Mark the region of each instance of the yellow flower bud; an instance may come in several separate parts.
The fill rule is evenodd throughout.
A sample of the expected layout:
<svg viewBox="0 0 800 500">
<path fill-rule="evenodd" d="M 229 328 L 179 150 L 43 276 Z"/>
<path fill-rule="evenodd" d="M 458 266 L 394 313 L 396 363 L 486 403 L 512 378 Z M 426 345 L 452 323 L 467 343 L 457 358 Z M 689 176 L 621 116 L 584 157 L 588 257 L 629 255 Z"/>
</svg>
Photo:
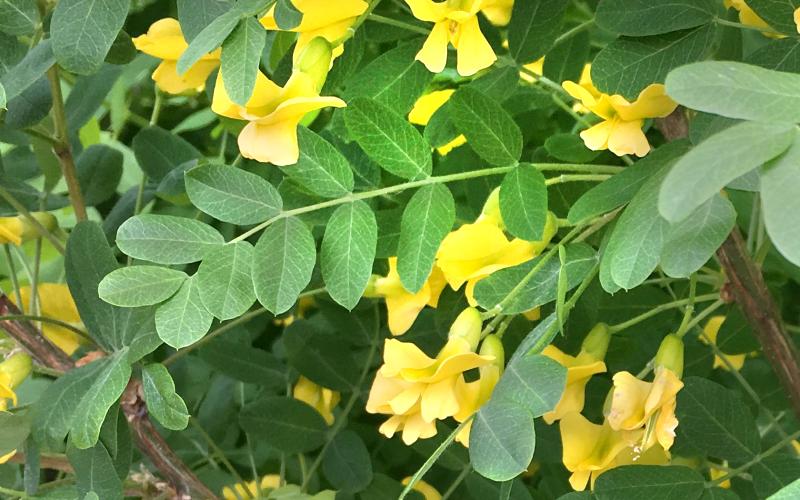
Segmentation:
<svg viewBox="0 0 800 500">
<path fill-rule="evenodd" d="M 13 217 L 0 217 L 0 243 L 7 244 L 12 244 L 18 246 L 27 241 L 39 236 L 39 233 L 31 222 L 27 218 L 20 215 Z M 57 226 L 57 220 L 52 214 L 45 212 L 36 212 L 31 215 L 48 230 L 54 230 Z"/>
<path fill-rule="evenodd" d="M 501 229 L 505 229 L 505 225 L 501 213 L 499 197 L 500 188 L 498 187 L 491 192 L 484 205 L 479 220 L 489 220 L 499 228 Z"/>
<path fill-rule="evenodd" d="M 669 369 L 678 377 L 682 377 L 682 373 L 684 361 L 684 344 L 680 337 L 670 334 L 663 339 L 655 358 L 655 368 L 662 367 Z"/>
<path fill-rule="evenodd" d="M 459 338 L 463 338 L 468 342 L 473 352 L 477 349 L 482 328 L 482 320 L 479 311 L 475 308 L 469 307 L 460 313 L 449 329 L 448 339 Z"/>
<path fill-rule="evenodd" d="M 22 352 L 18 352 L 7 358 L 7 359 L 0 363 L 0 373 L 7 375 L 9 384 L 12 388 L 15 388 L 25 380 L 31 372 L 32 368 L 32 361 L 29 355 Z"/>
<path fill-rule="evenodd" d="M 598 323 L 590 331 L 582 342 L 581 351 L 588 354 L 597 360 L 604 360 L 607 351 L 611 336 L 608 325 L 604 323 Z"/>
<path fill-rule="evenodd" d="M 297 60 L 296 70 L 306 74 L 310 76 L 314 82 L 318 93 L 322 89 L 331 66 L 332 56 L 332 48 L 330 43 L 323 37 L 316 37 L 302 49 Z"/>
<path fill-rule="evenodd" d="M 502 374 L 502 372 L 505 362 L 504 348 L 501 339 L 496 335 L 488 335 L 481 343 L 479 354 L 483 356 L 494 356 L 495 359 L 493 364 L 500 368 Z"/>
</svg>

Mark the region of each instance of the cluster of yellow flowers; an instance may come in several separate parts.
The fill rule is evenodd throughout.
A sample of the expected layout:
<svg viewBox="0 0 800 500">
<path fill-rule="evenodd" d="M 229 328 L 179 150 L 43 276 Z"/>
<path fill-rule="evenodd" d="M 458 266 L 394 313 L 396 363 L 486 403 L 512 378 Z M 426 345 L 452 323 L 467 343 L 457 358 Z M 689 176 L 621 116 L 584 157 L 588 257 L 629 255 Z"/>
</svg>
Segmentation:
<svg viewBox="0 0 800 500">
<path fill-rule="evenodd" d="M 611 468 L 631 464 L 665 464 L 670 460 L 669 450 L 673 444 L 678 421 L 675 415 L 676 395 L 682 389 L 683 341 L 675 335 L 668 335 L 662 342 L 654 361 L 655 373 L 653 382 L 646 382 L 626 371 L 613 375 L 613 386 L 604 406 L 605 418 L 603 424 L 595 424 L 582 415 L 585 387 L 592 375 L 606 371 L 604 358 L 611 337 L 607 325 L 597 324 L 587 336 L 582 345 L 581 352 L 575 357 L 567 355 L 554 346 L 549 346 L 542 352 L 567 368 L 567 384 L 561 399 L 554 410 L 543 417 L 548 424 L 560 421 L 564 465 L 571 472 L 570 483 L 575 490 L 584 490 L 589 482 L 592 486 L 598 476 Z"/>
</svg>

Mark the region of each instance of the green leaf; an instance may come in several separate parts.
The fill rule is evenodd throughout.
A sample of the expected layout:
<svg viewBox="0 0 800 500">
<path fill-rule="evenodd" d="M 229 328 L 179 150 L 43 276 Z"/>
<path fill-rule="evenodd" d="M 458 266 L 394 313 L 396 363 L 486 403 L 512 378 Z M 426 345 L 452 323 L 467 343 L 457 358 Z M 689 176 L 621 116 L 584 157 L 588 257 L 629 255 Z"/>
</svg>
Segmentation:
<svg viewBox="0 0 800 500">
<path fill-rule="evenodd" d="M 316 245 L 312 235 L 304 223 L 293 217 L 276 221 L 265 230 L 256 245 L 253 256 L 253 281 L 258 301 L 273 314 L 283 313 L 292 306 L 310 281 L 316 260 Z"/>
<path fill-rule="evenodd" d="M 762 121 L 772 123 L 800 123 L 800 75 L 769 70 L 755 66 L 737 62 L 706 61 L 684 66 L 671 72 L 666 82 L 667 92 L 677 102 L 690 108 L 732 118 Z"/>
<path fill-rule="evenodd" d="M 788 124 L 772 123 L 743 122 L 715 134 L 698 145 L 677 161 L 664 180 L 660 191 L 658 207 L 660 214 L 671 222 L 682 220 L 717 193 L 729 183 L 756 168 L 785 151 L 792 143 L 795 137 L 794 126 Z M 752 137 L 759 137 L 758 144 L 753 144 Z"/>
<path fill-rule="evenodd" d="M 6 33 L 10 35 L 32 35 L 39 22 L 39 15 L 35 0 L 0 0 L 0 32 Z"/>
<path fill-rule="evenodd" d="M 696 471 L 684 466 L 629 465 L 612 469 L 605 472 L 597 478 L 594 490 L 595 497 L 599 500 L 613 500 L 623 498 L 645 498 L 653 500 L 669 500 L 678 499 L 693 500 L 697 499 L 703 494 L 705 482 L 704 478 Z"/>
<path fill-rule="evenodd" d="M 500 186 L 499 198 L 502 217 L 507 229 L 513 236 L 530 241 L 538 241 L 542 239 L 547 218 L 548 194 L 544 176 L 533 165 L 525 163 L 507 173 Z"/>
<path fill-rule="evenodd" d="M 178 17 L 183 34 L 186 40 L 190 42 L 206 27 L 215 19 L 224 13 L 234 8 L 234 0 L 177 0 Z"/>
<path fill-rule="evenodd" d="M 131 257 L 161 264 L 186 264 L 201 260 L 209 253 L 224 244 L 224 239 L 217 230 L 206 224 L 194 219 L 164 215 L 145 214 L 132 217 L 124 222 L 118 230 L 116 242 L 120 250 Z"/>
<path fill-rule="evenodd" d="M 23 446 L 31 431 L 31 419 L 29 414 L 19 413 L 12 413 L 5 411 L 0 412 L 0 451 L 5 455 L 15 451 Z"/>
<path fill-rule="evenodd" d="M 189 416 L 185 402 L 175 391 L 174 381 L 164 365 L 156 363 L 145 366 L 142 370 L 142 385 L 148 410 L 165 428 L 173 430 L 183 430 L 188 426 Z"/>
<path fill-rule="evenodd" d="M 800 479 L 797 479 L 790 484 L 780 490 L 769 497 L 768 500 L 792 500 L 796 498 L 800 495 Z"/>
<path fill-rule="evenodd" d="M 328 222 L 322 242 L 320 259 L 322 275 L 326 285 L 326 289 L 331 298 L 347 309 L 352 310 L 361 298 L 371 275 L 377 242 L 377 224 L 374 214 L 367 204 L 362 201 L 357 201 L 340 206 L 335 210 Z"/>
<path fill-rule="evenodd" d="M 75 472 L 76 486 L 79 498 L 87 499 L 91 498 L 115 500 L 123 498 L 123 485 L 116 472 L 113 460 L 106 446 L 101 442 L 97 442 L 94 446 L 84 449 L 76 447 L 73 443 L 69 443 L 66 450 L 67 457 Z"/>
<path fill-rule="evenodd" d="M 242 382 L 253 384 L 275 390 L 285 390 L 287 382 L 287 368 L 272 354 L 262 349 L 256 348 L 233 336 L 247 336 L 248 332 L 244 329 L 229 332 L 225 335 L 211 339 L 199 352 L 201 359 L 222 373 Z"/>
<path fill-rule="evenodd" d="M 298 26 L 302 20 L 303 14 L 296 9 L 291 0 L 277 0 L 275 5 L 274 14 L 276 25 L 282 30 L 290 30 Z"/>
<path fill-rule="evenodd" d="M 55 59 L 52 48 L 52 43 L 50 39 L 45 39 L 35 46 L 25 54 L 24 58 L 7 71 L 0 79 L 0 83 L 5 89 L 7 102 L 11 102 L 14 98 L 18 96 L 40 79 L 51 66 L 55 63 Z"/>
<path fill-rule="evenodd" d="M 465 135 L 469 144 L 481 158 L 493 165 L 502 166 L 512 165 L 519 160 L 522 149 L 522 133 L 511 117 L 499 104 L 478 91 L 468 87 L 461 87 L 450 99 L 448 105 L 451 112 L 453 122 L 458 130 Z"/>
<path fill-rule="evenodd" d="M 415 57 L 421 46 L 417 40 L 400 44 L 395 48 L 385 52 L 374 59 L 347 80 L 348 85 L 345 95 L 348 102 L 353 99 L 359 97 L 369 98 L 390 108 L 400 115 L 406 115 L 423 92 L 434 76 Z"/>
<path fill-rule="evenodd" d="M 750 353 L 759 349 L 760 345 L 755 338 L 751 327 L 747 319 L 738 307 L 730 307 L 728 311 L 724 314 L 725 318 L 719 329 L 715 344 L 722 352 L 728 354 L 745 354 Z"/>
<path fill-rule="evenodd" d="M 112 88 L 122 72 L 122 67 L 110 64 L 104 64 L 96 73 L 86 76 L 79 77 L 75 82 L 65 102 L 65 111 L 69 130 L 79 130 L 91 119 L 103 104 Z"/>
<path fill-rule="evenodd" d="M 230 319 L 243 315 L 252 305 L 256 299 L 251 273 L 254 251 L 253 246 L 244 240 L 236 243 L 224 245 L 208 253 L 199 266 L 196 276 L 196 281 L 203 304 L 207 310 L 220 320 Z"/>
<path fill-rule="evenodd" d="M 595 186 L 585 193 L 571 206 L 567 217 L 569 222 L 576 224 L 609 212 L 629 202 L 635 195 L 655 170 L 681 156 L 689 150 L 689 142 L 684 140 L 669 143 L 656 149 L 630 167 Z"/>
<path fill-rule="evenodd" d="M 749 471 L 753 479 L 753 486 L 759 498 L 766 498 L 791 484 L 794 480 L 800 477 L 800 461 L 794 453 L 789 454 L 777 454 L 763 458 L 759 463 L 753 465 Z"/>
<path fill-rule="evenodd" d="M 286 397 L 269 396 L 258 400 L 245 406 L 239 415 L 239 422 L 241 426 L 247 433 L 282 452 L 292 454 L 312 451 L 324 443 L 327 429 L 324 419 L 314 408 L 298 400 Z"/>
<path fill-rule="evenodd" d="M 470 433 L 469 444 L 470 461 L 474 469 L 483 476 L 494 481 L 504 481 L 512 479 L 528 468 L 532 459 L 536 440 L 533 417 L 528 410 L 514 402 L 497 398 L 493 398 L 483 406 L 475 416 Z"/>
<path fill-rule="evenodd" d="M 98 144 L 94 144 L 85 149 L 78 158 L 76 167 L 77 174 L 86 206 L 94 206 L 106 201 L 115 194 L 123 172 L 123 156 L 121 152 L 108 146 Z"/>
<path fill-rule="evenodd" d="M 94 446 L 99 437 L 101 427 L 110 408 L 121 396 L 131 376 L 131 367 L 129 363 L 127 349 L 123 349 L 106 358 L 102 361 L 103 365 L 97 374 L 88 390 L 79 401 L 70 425 L 70 435 L 71 441 L 77 448 L 84 449 Z"/>
<path fill-rule="evenodd" d="M 524 408 L 534 417 L 538 417 L 552 410 L 561 398 L 566 382 L 566 369 L 558 363 L 543 355 L 537 354 L 524 354 L 507 367 L 492 394 L 492 398 L 498 398 L 512 401 Z"/>
<path fill-rule="evenodd" d="M 582 31 L 555 45 L 548 53 L 549 57 L 546 58 L 543 65 L 543 72 L 544 76 L 555 82 L 562 82 L 567 80 L 578 81 L 583 70 L 586 61 L 589 60 L 590 36 L 588 31 Z"/>
<path fill-rule="evenodd" d="M 687 278 L 706 263 L 725 240 L 735 224 L 736 218 L 736 212 L 730 201 L 720 195 L 715 195 L 684 220 L 671 226 L 667 231 L 661 255 L 661 268 L 667 276 Z"/>
<path fill-rule="evenodd" d="M 388 107 L 378 102 L 363 98 L 356 98 L 350 102 L 344 112 L 345 122 L 350 133 L 370 158 L 390 173 L 409 180 L 423 179 L 430 176 L 432 169 L 432 161 L 430 148 L 415 127 Z"/>
<path fill-rule="evenodd" d="M 325 476 L 331 484 L 337 491 L 350 492 L 357 492 L 366 488 L 373 479 L 372 465 L 369 451 L 360 437 L 353 431 L 345 430 L 334 437 L 325 453 L 322 464 L 322 469 Z"/>
<path fill-rule="evenodd" d="M 800 40 L 791 37 L 772 40 L 758 49 L 750 53 L 743 61 L 749 64 L 753 64 L 767 69 L 785 72 L 794 73 L 800 72 Z"/>
<path fill-rule="evenodd" d="M 602 0 L 598 5 L 595 18 L 597 25 L 606 30 L 629 36 L 638 36 L 655 35 L 703 25 L 713 20 L 718 6 L 713 0 Z"/>
<path fill-rule="evenodd" d="M 403 213 L 397 255 L 397 270 L 404 288 L 414 293 L 421 289 L 431 272 L 437 252 L 442 241 L 452 228 L 455 221 L 455 202 L 449 189 L 441 183 L 422 187 L 412 196 Z"/>
<path fill-rule="evenodd" d="M 258 73 L 261 56 L 266 40 L 266 32 L 264 28 L 255 17 L 246 17 L 240 21 L 235 29 L 225 40 L 222 46 L 221 59 L 221 70 L 223 77 L 223 84 L 228 95 L 233 102 L 244 106 L 252 95 Z"/>
<path fill-rule="evenodd" d="M 101 299 L 113 305 L 124 307 L 137 307 L 157 304 L 171 297 L 181 286 L 188 276 L 181 271 L 155 266 L 140 265 L 142 266 L 131 266 L 118 269 L 105 276 L 99 285 L 98 292 Z"/>
<path fill-rule="evenodd" d="M 313 194 L 327 198 L 335 198 L 345 196 L 354 189 L 354 176 L 348 160 L 332 145 L 314 132 L 304 127 L 298 127 L 298 135 L 300 155 L 297 164 L 282 168 L 283 172 L 296 183 Z"/>
<path fill-rule="evenodd" d="M 139 166 L 149 178 L 155 181 L 160 181 L 175 168 L 189 161 L 200 158 L 201 154 L 188 142 L 175 134 L 156 126 L 151 126 L 138 131 L 132 142 L 132 148 Z"/>
<path fill-rule="evenodd" d="M 794 216 L 800 212 L 800 199 L 797 192 L 797 182 L 800 177 L 800 135 L 795 131 L 795 138 L 788 150 L 767 164 L 760 170 L 761 188 L 761 200 L 765 225 L 770 238 L 779 252 L 791 262 L 800 267 L 800 229 Z"/>
<path fill-rule="evenodd" d="M 218 164 L 207 164 L 192 169 L 185 173 L 185 181 L 187 193 L 195 206 L 206 213 L 222 221 L 240 225 L 256 224 L 276 216 L 282 210 L 282 201 L 279 193 L 272 185 L 260 176 L 235 167 Z"/>
<path fill-rule="evenodd" d="M 514 299 L 504 306 L 504 314 L 518 314 L 538 306 L 554 301 L 557 296 L 557 284 L 560 267 L 558 260 L 549 259 L 539 270 L 515 295 Z M 514 288 L 518 286 L 534 267 L 538 265 L 542 257 L 538 257 L 530 261 L 515 267 L 500 270 L 479 281 L 475 288 L 475 298 L 484 309 L 489 310 L 502 301 Z M 597 261 L 596 251 L 589 246 L 581 243 L 567 246 L 567 261 L 568 289 L 573 288 L 579 284 Z"/>
<path fill-rule="evenodd" d="M 284 330 L 283 340 L 289 362 L 298 372 L 318 385 L 338 391 L 351 391 L 357 380 L 359 375 L 350 346 L 338 335 L 331 334 L 329 329 L 320 325 L 317 321 L 296 320 Z"/>
<path fill-rule="evenodd" d="M 0 84 L 0 110 L 6 110 L 7 108 L 7 99 L 5 89 L 2 84 L 1 82 Z"/>
<path fill-rule="evenodd" d="M 793 13 L 800 5 L 796 0 L 748 0 L 747 5 L 755 11 L 761 19 L 767 22 L 769 26 L 785 33 L 793 35 L 797 33 L 797 26 L 793 21 Z"/>
<path fill-rule="evenodd" d="M 678 434 L 689 440 L 693 446 L 719 459 L 741 462 L 747 462 L 760 452 L 760 439 L 755 422 L 750 411 L 738 395 L 718 384 L 698 377 L 688 377 L 684 382 L 686 386 L 678 393 L 677 400 L 676 415 L 680 423 L 677 429 Z"/>
<path fill-rule="evenodd" d="M 196 37 L 192 39 L 187 48 L 181 55 L 177 62 L 176 68 L 179 75 L 183 75 L 197 62 L 204 56 L 220 46 L 223 42 L 231 33 L 237 25 L 241 17 L 241 12 L 236 8 L 225 11 L 201 30 Z"/>
<path fill-rule="evenodd" d="M 104 1 L 88 0 L 64 0 L 58 2 L 52 16 L 50 32 L 53 43 L 53 51 L 59 64 L 68 71 L 80 74 L 90 74 L 96 72 L 103 63 L 127 16 L 130 5 L 129 0 L 108 0 Z"/>
<path fill-rule="evenodd" d="M 526 64 L 536 60 L 545 55 L 553 45 L 557 37 L 561 32 L 562 23 L 568 4 L 560 0 L 528 0 L 514 3 L 511 20 L 508 29 L 509 54 L 520 64 Z"/>
<path fill-rule="evenodd" d="M 614 41 L 601 50 L 592 62 L 591 73 L 592 80 L 599 91 L 611 94 L 620 94 L 629 100 L 633 101 L 644 88 L 653 83 L 663 83 L 668 74 L 672 69 L 704 58 L 712 46 L 715 35 L 715 25 L 711 24 L 692 29 L 677 31 L 666 34 L 635 38 L 622 37 Z M 668 94 L 672 95 L 668 87 Z"/>
<path fill-rule="evenodd" d="M 600 154 L 600 152 L 588 149 L 581 138 L 575 134 L 565 133 L 562 133 L 549 136 L 545 142 L 545 148 L 549 154 L 559 160 L 574 163 L 586 163 L 590 162 Z"/>
<path fill-rule="evenodd" d="M 192 276 L 184 281 L 176 294 L 158 307 L 155 313 L 156 328 L 159 336 L 165 343 L 176 349 L 182 348 L 194 343 L 204 336 L 210 329 L 214 316 L 206 308 L 202 302 L 196 278 Z"/>
</svg>

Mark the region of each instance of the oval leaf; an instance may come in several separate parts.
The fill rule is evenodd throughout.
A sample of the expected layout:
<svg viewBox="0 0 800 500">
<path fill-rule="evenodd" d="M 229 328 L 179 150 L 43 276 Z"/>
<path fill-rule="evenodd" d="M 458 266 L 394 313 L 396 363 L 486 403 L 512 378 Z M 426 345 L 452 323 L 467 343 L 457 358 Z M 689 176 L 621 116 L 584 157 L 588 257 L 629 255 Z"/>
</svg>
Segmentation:
<svg viewBox="0 0 800 500">
<path fill-rule="evenodd" d="M 469 144 L 481 158 L 493 165 L 502 166 L 511 165 L 519 160 L 522 149 L 522 134 L 518 126 L 507 112 L 495 101 L 475 89 L 468 87 L 461 87 L 450 99 L 448 105 L 451 112 L 454 125 L 466 137 Z"/>
<path fill-rule="evenodd" d="M 474 469 L 486 478 L 496 481 L 508 481 L 527 469 L 533 456 L 535 445 L 535 433 L 533 417 L 526 409 L 511 401 L 492 398 L 476 415 L 472 424 L 469 441 L 469 453 L 471 463 Z"/>
<path fill-rule="evenodd" d="M 283 172 L 295 182 L 312 193 L 327 198 L 334 198 L 344 196 L 352 191 L 354 187 L 354 176 L 348 160 L 334 147 L 327 141 L 312 131 L 304 127 L 298 127 L 298 135 L 300 154 L 297 164 L 282 169 Z"/>
<path fill-rule="evenodd" d="M 327 430 L 326 424 L 322 416 L 312 407 L 300 401 L 291 398 L 274 396 L 260 399 L 244 407 L 239 415 L 239 421 L 242 428 L 249 434 L 282 452 L 291 454 L 312 451 L 324 443 Z"/>
<path fill-rule="evenodd" d="M 181 286 L 188 276 L 181 271 L 155 266 L 131 266 L 118 269 L 105 276 L 98 286 L 98 292 L 101 299 L 113 305 L 124 307 L 135 307 L 152 305 L 160 303 L 172 296 Z"/>
<path fill-rule="evenodd" d="M 73 73 L 84 74 L 94 73 L 99 69 L 124 23 L 130 6 L 129 0 L 62 0 L 57 4 L 51 20 L 50 31 L 53 42 L 53 51 L 60 65 L 65 69 Z"/>
<path fill-rule="evenodd" d="M 214 250 L 207 255 L 199 266 L 196 276 L 196 281 L 203 304 L 207 310 L 220 320 L 232 319 L 245 313 L 256 300 L 251 273 L 254 250 L 252 245 L 244 240 L 233 244 L 225 245 Z"/>
<path fill-rule="evenodd" d="M 155 322 L 158 335 L 165 343 L 176 349 L 183 348 L 196 342 L 207 333 L 215 317 L 206 308 L 202 302 L 195 276 L 185 280 L 175 295 L 158 307 L 155 313 Z"/>
<path fill-rule="evenodd" d="M 202 260 L 206 254 L 224 244 L 224 239 L 218 231 L 205 223 L 192 219 L 163 215 L 146 214 L 135 216 L 125 221 L 119 228 L 116 241 L 120 250 L 131 257 L 161 264 L 185 264 Z"/>
<path fill-rule="evenodd" d="M 766 165 L 761 170 L 761 197 L 766 228 L 769 235 L 779 252 L 791 262 L 800 267 L 800 227 L 797 222 L 797 218 L 800 213 L 800 197 L 797 189 L 800 178 L 800 134 L 796 134 L 792 146 L 784 153 Z"/>
<path fill-rule="evenodd" d="M 172 430 L 182 430 L 188 426 L 189 416 L 185 402 L 175 391 L 174 381 L 164 365 L 156 363 L 145 366 L 142 370 L 142 386 L 148 411 L 165 427 Z"/>
<path fill-rule="evenodd" d="M 519 238 L 531 241 L 537 241 L 543 238 L 545 225 L 547 218 L 548 196 L 544 177 L 532 164 L 522 164 L 507 174 L 501 184 L 499 195 L 500 207 L 503 221 L 511 234 Z"/>
</svg>

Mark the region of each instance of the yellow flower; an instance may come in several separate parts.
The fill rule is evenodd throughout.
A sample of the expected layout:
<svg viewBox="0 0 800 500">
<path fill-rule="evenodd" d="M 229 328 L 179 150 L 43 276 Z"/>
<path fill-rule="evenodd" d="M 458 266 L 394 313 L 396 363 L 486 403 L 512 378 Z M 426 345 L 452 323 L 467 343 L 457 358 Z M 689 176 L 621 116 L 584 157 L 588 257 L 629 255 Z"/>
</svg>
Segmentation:
<svg viewBox="0 0 800 500">
<path fill-rule="evenodd" d="M 767 22 L 760 17 L 752 8 L 748 6 L 745 0 L 724 0 L 724 4 L 726 8 L 735 8 L 739 13 L 739 19 L 741 23 L 750 26 L 763 29 L 772 29 Z M 784 38 L 783 35 L 772 33 L 761 33 L 765 36 L 772 38 Z M 797 12 L 795 12 L 795 20 L 797 23 L 798 16 Z"/>
<path fill-rule="evenodd" d="M 492 363 L 480 367 L 478 380 L 466 383 L 462 376 L 457 386 L 457 392 L 460 408 L 458 413 L 454 415 L 456 421 L 463 422 L 479 410 L 490 398 L 492 393 L 502 374 L 504 366 L 504 350 L 501 340 L 495 335 L 488 335 L 481 344 L 480 355 L 494 357 Z M 469 445 L 469 439 L 472 422 L 470 420 L 458 434 L 455 439 L 467 448 Z"/>
<path fill-rule="evenodd" d="M 238 139 L 239 148 L 243 157 L 282 166 L 291 165 L 297 162 L 299 155 L 297 132 L 297 126 L 307 113 L 327 107 L 345 107 L 346 103 L 337 97 L 320 97 L 318 82 L 307 73 L 295 71 L 283 88 L 271 81 L 262 73 L 258 74 L 253 94 L 244 107 L 232 102 L 224 87 L 221 72 L 218 77 L 212 102 L 212 111 L 226 117 L 250 122 L 241 130 Z"/>
<path fill-rule="evenodd" d="M 337 0 L 334 7 L 329 0 L 291 0 L 292 4 L 303 16 L 299 25 L 289 31 L 295 32 L 299 34 L 294 52 L 295 63 L 302 50 L 315 38 L 320 37 L 325 38 L 333 47 L 333 58 L 337 57 L 343 53 L 343 42 L 351 27 L 358 17 L 366 11 L 368 3 L 363 0 Z M 274 5 L 260 21 L 267 30 L 279 30 L 274 17 Z"/>
<path fill-rule="evenodd" d="M 12 217 L 0 217 L 0 244 L 10 244 L 18 246 L 29 240 L 39 237 L 39 233 L 33 225 L 27 218 L 20 215 Z M 54 230 L 57 226 L 57 222 L 55 218 L 52 214 L 45 212 L 36 212 L 31 214 L 38 222 L 48 230 Z"/>
<path fill-rule="evenodd" d="M 162 91 L 172 94 L 178 94 L 188 91 L 198 91 L 202 90 L 208 77 L 220 64 L 221 49 L 217 49 L 203 56 L 181 76 L 177 71 L 177 61 L 181 56 L 188 46 L 178 21 L 172 18 L 164 18 L 152 24 L 147 33 L 133 39 L 133 43 L 139 51 L 163 60 L 152 74 L 152 78 Z"/>
<path fill-rule="evenodd" d="M 409 122 L 416 125 L 426 126 L 435 112 L 447 102 L 455 91 L 455 89 L 445 89 L 431 92 L 422 96 L 418 99 L 409 113 L 408 118 Z M 453 149 L 466 143 L 466 137 L 462 134 L 448 143 L 437 148 L 438 153 L 443 156 L 447 155 Z"/>
<path fill-rule="evenodd" d="M 542 354 L 556 361 L 567 369 L 567 376 L 565 389 L 559 401 L 553 410 L 543 415 L 544 421 L 549 424 L 561 419 L 568 414 L 582 411 L 585 403 L 585 386 L 593 375 L 606 372 L 606 366 L 603 360 L 606 352 L 610 336 L 606 324 L 597 324 L 585 339 L 580 352 L 577 356 L 571 356 L 563 352 L 553 345 L 549 345 L 543 350 Z"/>
<path fill-rule="evenodd" d="M 31 371 L 32 367 L 32 362 L 30 357 L 26 353 L 16 352 L 0 363 L 0 410 L 3 411 L 7 409 L 8 405 L 7 400 L 11 400 L 13 406 L 17 405 L 17 396 L 14 390 L 17 387 L 27 378 Z"/>
<path fill-rule="evenodd" d="M 388 324 L 390 332 L 395 336 L 403 334 L 409 330 L 419 314 L 426 305 L 435 308 L 446 283 L 442 274 L 438 267 L 434 266 L 430 276 L 421 289 L 415 293 L 408 292 L 402 284 L 397 269 L 397 257 L 390 257 L 388 261 L 389 269 L 387 276 L 374 278 L 364 295 L 366 297 L 384 297 L 388 313 Z"/>
<path fill-rule="evenodd" d="M 389 438 L 399 430 L 403 431 L 402 439 L 408 446 L 420 438 L 430 437 L 436 434 L 435 422 L 456 415 L 461 409 L 457 390 L 465 372 L 494 362 L 494 356 L 482 356 L 474 352 L 480 332 L 480 317 L 476 310 L 468 309 L 461 314 L 452 327 L 447 343 L 435 358 L 430 358 L 414 344 L 391 339 L 384 341 L 384 363 L 377 373 L 370 392 L 366 408 L 367 412 L 392 415 L 378 430 Z"/>
<path fill-rule="evenodd" d="M 793 16 L 793 17 L 795 24 L 796 24 L 798 33 L 800 33 L 800 7 L 799 7 L 794 11 Z"/>
<path fill-rule="evenodd" d="M 701 336 L 700 340 L 706 343 L 710 343 L 716 345 L 716 340 L 721 326 L 725 320 L 725 316 L 713 316 L 706 324 L 703 330 L 706 336 Z M 747 356 L 746 354 L 730 355 L 726 354 L 725 357 L 735 371 L 739 371 L 742 367 Z M 721 368 L 728 371 L 728 365 L 722 360 L 720 356 L 715 355 L 713 368 Z"/>
<path fill-rule="evenodd" d="M 505 26 L 510 22 L 514 1 L 515 0 L 484 0 L 481 4 L 481 11 L 488 20 L 495 26 Z"/>
<path fill-rule="evenodd" d="M 440 500 L 442 497 L 438 490 L 428 483 L 422 480 L 418 480 L 415 484 L 412 489 L 421 493 L 425 500 Z M 410 481 L 412 477 L 407 477 L 402 480 L 402 485 L 407 485 Z"/>
<path fill-rule="evenodd" d="M 590 81 L 579 84 L 566 80 L 562 85 L 565 90 L 591 112 L 604 120 L 579 134 L 588 148 L 595 151 L 608 149 L 618 156 L 633 154 L 643 158 L 650 150 L 650 146 L 642 129 L 645 119 L 667 116 L 677 107 L 676 103 L 666 95 L 664 84 L 651 84 L 640 93 L 636 101 L 630 102 L 620 95 L 595 94 L 596 91 Z"/>
<path fill-rule="evenodd" d="M 510 241 L 493 217 L 481 218 L 474 223 L 462 225 L 459 229 L 448 234 L 442 242 L 437 254 L 437 265 L 442 271 L 447 282 L 455 291 L 467 282 L 465 292 L 470 305 L 475 305 L 474 288 L 478 281 L 501 269 L 515 266 L 531 260 L 543 250 L 557 231 L 557 224 L 554 216 L 549 212 L 543 240 L 536 242 L 532 242 L 516 238 Z"/>
<path fill-rule="evenodd" d="M 255 498 L 257 493 L 255 480 L 245 483 L 238 483 L 230 487 L 223 487 L 222 494 L 224 500 L 235 500 Z M 280 487 L 280 476 L 276 474 L 270 474 L 263 477 L 261 481 L 259 491 L 266 492 Z"/>
<path fill-rule="evenodd" d="M 318 385 L 301 375 L 293 388 L 293 397 L 310 405 L 322 415 L 328 425 L 332 424 L 334 420 L 333 410 L 338 404 L 340 400 L 340 393 Z"/>
<path fill-rule="evenodd" d="M 522 66 L 527 70 L 527 72 L 523 71 L 520 72 L 520 77 L 525 81 L 529 83 L 534 83 L 537 79 L 536 77 L 541 77 L 543 75 L 543 71 L 544 57 L 542 57 L 537 60 Z M 535 77 L 529 73 L 537 76 Z"/>
<path fill-rule="evenodd" d="M 457 52 L 457 72 L 463 76 L 470 76 L 494 63 L 497 58 L 492 48 L 480 30 L 477 14 L 482 8 L 483 0 L 447 0 L 443 2 L 436 2 L 432 0 L 406 0 L 416 18 L 428 22 L 434 22 L 433 29 L 416 57 L 432 72 L 437 73 L 443 71 L 446 65 L 448 45 L 452 44 Z"/>
<path fill-rule="evenodd" d="M 42 316 L 59 320 L 79 328 L 83 326 L 75 303 L 66 284 L 46 283 L 41 283 L 37 286 L 39 302 L 39 308 Z M 42 332 L 47 339 L 67 354 L 71 355 L 76 351 L 83 341 L 82 337 L 72 330 L 53 323 L 41 322 Z M 23 304 L 16 304 L 15 294 L 11 295 L 11 300 L 22 310 L 30 305 L 31 289 L 28 285 L 20 288 L 20 293 Z"/>
</svg>

